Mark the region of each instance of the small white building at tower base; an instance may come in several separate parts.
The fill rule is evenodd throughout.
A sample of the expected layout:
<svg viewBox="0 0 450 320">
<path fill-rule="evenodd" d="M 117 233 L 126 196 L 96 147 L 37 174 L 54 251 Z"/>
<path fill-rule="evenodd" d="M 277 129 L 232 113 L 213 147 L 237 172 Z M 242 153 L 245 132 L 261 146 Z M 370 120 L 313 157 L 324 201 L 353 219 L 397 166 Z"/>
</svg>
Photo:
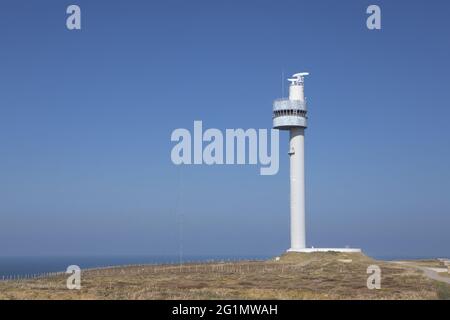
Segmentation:
<svg viewBox="0 0 450 320">
<path fill-rule="evenodd" d="M 362 253 L 361 249 L 353 248 L 304 248 L 302 249 L 288 249 L 287 252 L 293 252 L 306 253 L 325 252 L 330 252 L 349 253 Z"/>
</svg>

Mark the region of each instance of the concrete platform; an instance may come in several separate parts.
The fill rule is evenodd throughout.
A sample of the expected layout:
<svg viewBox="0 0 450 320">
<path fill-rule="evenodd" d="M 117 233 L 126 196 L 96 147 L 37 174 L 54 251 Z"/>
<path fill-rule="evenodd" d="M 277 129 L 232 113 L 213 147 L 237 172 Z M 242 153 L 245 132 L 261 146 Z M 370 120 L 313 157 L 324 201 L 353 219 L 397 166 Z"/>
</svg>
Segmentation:
<svg viewBox="0 0 450 320">
<path fill-rule="evenodd" d="M 287 252 L 294 252 L 305 253 L 324 252 L 331 252 L 350 253 L 362 253 L 361 249 L 355 248 L 305 248 L 303 249 L 288 249 Z"/>
</svg>

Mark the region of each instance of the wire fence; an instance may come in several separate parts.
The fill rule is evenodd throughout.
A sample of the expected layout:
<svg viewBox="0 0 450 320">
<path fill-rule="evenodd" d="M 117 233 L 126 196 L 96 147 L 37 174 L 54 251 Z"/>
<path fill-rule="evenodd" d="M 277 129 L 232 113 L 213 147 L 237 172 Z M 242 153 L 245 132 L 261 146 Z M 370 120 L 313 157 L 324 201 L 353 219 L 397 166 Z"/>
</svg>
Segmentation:
<svg viewBox="0 0 450 320">
<path fill-rule="evenodd" d="M 271 261 L 275 263 L 267 263 L 267 260 L 230 259 L 223 259 L 217 260 L 212 259 L 204 261 L 185 261 L 181 264 L 179 261 L 159 263 L 141 264 L 116 265 L 86 268 L 81 270 L 84 275 L 109 275 L 118 271 L 125 273 L 125 268 L 128 274 L 151 273 L 162 273 L 166 272 L 173 273 L 240 273 L 265 272 L 283 272 L 295 269 L 299 269 L 298 265 L 277 264 L 275 260 Z M 17 281 L 24 281 L 68 276 L 72 273 L 66 273 L 66 271 L 59 271 L 57 272 L 47 272 L 27 274 L 6 275 L 0 276 L 0 281 L 4 282 Z"/>
</svg>

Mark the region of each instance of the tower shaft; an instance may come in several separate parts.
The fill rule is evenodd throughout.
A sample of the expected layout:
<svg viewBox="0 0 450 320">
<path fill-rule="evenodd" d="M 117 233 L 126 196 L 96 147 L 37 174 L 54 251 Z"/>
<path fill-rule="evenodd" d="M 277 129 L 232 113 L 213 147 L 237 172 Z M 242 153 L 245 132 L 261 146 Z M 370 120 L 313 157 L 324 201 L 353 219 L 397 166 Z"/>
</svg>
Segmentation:
<svg viewBox="0 0 450 320">
<path fill-rule="evenodd" d="M 290 250 L 294 251 L 306 248 L 305 219 L 305 196 L 304 143 L 304 128 L 300 127 L 295 127 L 290 130 L 290 148 L 289 152 L 290 158 L 290 220 L 291 246 Z"/>
</svg>

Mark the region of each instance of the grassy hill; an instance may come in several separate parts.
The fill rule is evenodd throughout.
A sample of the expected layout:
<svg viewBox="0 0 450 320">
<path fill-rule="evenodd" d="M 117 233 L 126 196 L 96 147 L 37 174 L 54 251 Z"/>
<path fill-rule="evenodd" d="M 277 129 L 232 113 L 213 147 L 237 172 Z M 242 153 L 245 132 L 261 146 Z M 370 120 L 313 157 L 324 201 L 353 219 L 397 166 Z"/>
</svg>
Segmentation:
<svg viewBox="0 0 450 320">
<path fill-rule="evenodd" d="M 450 297 L 450 286 L 429 279 L 420 271 L 410 267 L 374 260 L 362 254 L 356 253 L 328 253 L 288 253 L 269 261 L 247 261 L 228 263 L 224 262 L 175 265 L 144 265 L 82 271 L 81 290 L 67 290 L 66 285 L 66 275 L 30 280 L 0 282 L 0 299 L 442 299 Z M 367 266 L 376 264 L 381 268 L 381 290 L 368 290 L 367 285 Z"/>
</svg>

